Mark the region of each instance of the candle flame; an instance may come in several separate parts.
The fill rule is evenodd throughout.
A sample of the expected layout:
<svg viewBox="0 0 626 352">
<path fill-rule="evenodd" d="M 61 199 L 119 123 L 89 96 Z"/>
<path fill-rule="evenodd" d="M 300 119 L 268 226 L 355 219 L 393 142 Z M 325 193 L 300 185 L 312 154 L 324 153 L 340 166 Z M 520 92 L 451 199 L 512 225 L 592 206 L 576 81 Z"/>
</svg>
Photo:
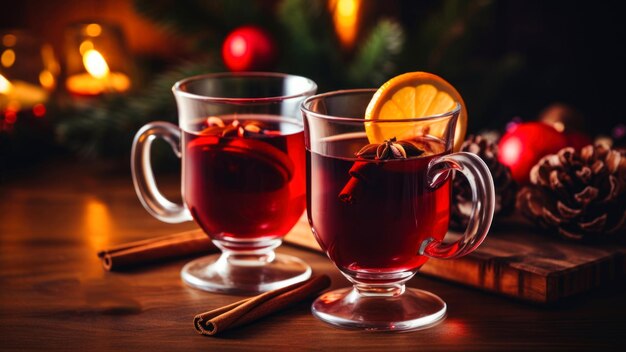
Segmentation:
<svg viewBox="0 0 626 352">
<path fill-rule="evenodd" d="M 83 57 L 83 63 L 88 73 L 94 77 L 99 79 L 106 77 L 109 73 L 109 67 L 106 61 L 100 52 L 94 49 L 86 51 Z"/>
<path fill-rule="evenodd" d="M 10 91 L 12 87 L 12 83 L 1 74 L 0 75 L 0 94 L 8 94 Z"/>
<path fill-rule="evenodd" d="M 330 0 L 329 6 L 333 11 L 333 21 L 339 40 L 344 47 L 349 48 L 353 45 L 357 35 L 359 15 L 361 4 L 361 0 Z"/>
</svg>

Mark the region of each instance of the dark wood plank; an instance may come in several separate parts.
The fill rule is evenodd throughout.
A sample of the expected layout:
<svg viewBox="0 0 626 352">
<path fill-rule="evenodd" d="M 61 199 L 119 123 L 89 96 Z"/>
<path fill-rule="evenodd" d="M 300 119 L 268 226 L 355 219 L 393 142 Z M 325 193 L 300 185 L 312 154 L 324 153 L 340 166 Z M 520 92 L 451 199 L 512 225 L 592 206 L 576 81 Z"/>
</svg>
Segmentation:
<svg viewBox="0 0 626 352">
<path fill-rule="evenodd" d="M 503 227 L 494 230 L 476 252 L 456 261 L 429 261 L 422 271 L 427 274 L 480 288 L 516 298 L 543 303 L 551 303 L 607 285 L 618 280 L 623 280 L 625 275 L 624 262 L 625 248 L 615 245 L 594 245 L 574 243 L 535 233 L 534 229 L 524 222 L 512 221 Z M 461 235 L 451 233 L 450 240 L 457 238 Z"/>
<path fill-rule="evenodd" d="M 453 260 L 430 260 L 421 268 L 420 273 L 475 287 L 507 296 L 540 303 L 552 303 L 624 279 L 626 274 L 625 266 L 626 248 L 615 244 L 609 245 L 594 245 L 574 243 L 538 234 L 529 223 L 513 218 L 492 229 L 483 244 L 474 252 L 464 257 Z M 286 238 L 288 242 L 318 251 L 322 251 L 311 233 L 307 220 L 304 216 Z M 446 237 L 446 241 L 454 241 L 460 237 L 459 233 L 450 232 Z"/>
<path fill-rule="evenodd" d="M 308 302 L 217 338 L 204 337 L 196 334 L 192 326 L 193 314 L 236 301 L 241 297 L 206 293 L 185 286 L 178 276 L 185 259 L 127 273 L 104 273 L 95 254 L 97 249 L 117 243 L 192 229 L 194 224 L 168 225 L 151 218 L 137 201 L 128 175 L 114 176 L 109 172 L 100 174 L 75 168 L 50 167 L 0 186 L 0 350 L 103 350 L 214 350 L 219 351 L 262 350 L 355 350 L 365 351 L 388 350 L 456 350 L 607 349 L 626 344 L 624 313 L 626 309 L 626 287 L 622 284 L 569 300 L 550 308 L 527 304 L 419 275 L 408 284 L 438 293 L 449 305 L 449 315 L 443 323 L 431 329 L 403 334 L 387 334 L 340 330 L 325 325 L 311 316 Z M 315 271 L 331 274 L 334 287 L 346 286 L 347 282 L 323 255 L 289 246 L 282 246 L 279 251 L 299 256 L 311 264 Z M 175 181 L 161 183 L 175 193 L 179 188 Z"/>
</svg>

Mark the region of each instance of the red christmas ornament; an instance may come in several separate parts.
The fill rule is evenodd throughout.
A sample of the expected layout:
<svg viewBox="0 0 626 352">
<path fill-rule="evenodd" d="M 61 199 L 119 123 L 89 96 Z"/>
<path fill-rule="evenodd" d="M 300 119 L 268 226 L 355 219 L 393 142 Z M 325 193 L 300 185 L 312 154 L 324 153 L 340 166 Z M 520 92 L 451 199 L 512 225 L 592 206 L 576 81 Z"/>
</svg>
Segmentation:
<svg viewBox="0 0 626 352">
<path fill-rule="evenodd" d="M 548 154 L 555 153 L 568 145 L 567 140 L 565 136 L 550 126 L 540 122 L 526 122 L 513 126 L 501 139 L 498 146 L 499 150 L 498 158 L 500 162 L 510 168 L 513 179 L 520 184 L 524 185 L 529 182 L 529 174 L 532 167 L 544 156 Z"/>
<path fill-rule="evenodd" d="M 242 71 L 265 70 L 271 69 L 275 62 L 276 56 L 276 47 L 272 38 L 265 30 L 254 26 L 244 26 L 236 29 L 227 36 L 223 44 L 222 51 L 223 61 L 230 71 Z"/>
</svg>

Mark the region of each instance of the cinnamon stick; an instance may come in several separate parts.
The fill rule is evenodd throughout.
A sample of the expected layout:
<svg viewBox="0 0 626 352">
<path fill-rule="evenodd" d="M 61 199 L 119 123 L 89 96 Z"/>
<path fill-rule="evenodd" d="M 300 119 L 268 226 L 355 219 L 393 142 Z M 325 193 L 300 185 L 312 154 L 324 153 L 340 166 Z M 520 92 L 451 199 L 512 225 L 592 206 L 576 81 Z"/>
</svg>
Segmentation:
<svg viewBox="0 0 626 352">
<path fill-rule="evenodd" d="M 349 171 L 350 179 L 342 189 L 339 195 L 339 199 L 348 204 L 354 204 L 361 193 L 368 183 L 373 184 L 378 175 L 375 169 L 379 167 L 379 163 L 360 161 L 356 161 Z"/>
<path fill-rule="evenodd" d="M 266 292 L 260 295 L 242 300 L 223 307 L 199 314 L 194 317 L 194 326 L 197 332 L 203 335 L 213 336 L 232 328 L 244 325 L 286 308 L 295 303 L 315 295 L 330 286 L 330 278 L 326 275 L 315 276 L 306 281 L 300 282 L 289 286 Z"/>
<path fill-rule="evenodd" d="M 185 256 L 204 254 L 218 251 L 208 236 L 201 230 L 194 230 L 140 241 L 123 244 L 98 252 L 98 257 L 101 258 L 104 269 L 108 271 L 118 271 L 125 270 L 147 264 Z"/>
</svg>

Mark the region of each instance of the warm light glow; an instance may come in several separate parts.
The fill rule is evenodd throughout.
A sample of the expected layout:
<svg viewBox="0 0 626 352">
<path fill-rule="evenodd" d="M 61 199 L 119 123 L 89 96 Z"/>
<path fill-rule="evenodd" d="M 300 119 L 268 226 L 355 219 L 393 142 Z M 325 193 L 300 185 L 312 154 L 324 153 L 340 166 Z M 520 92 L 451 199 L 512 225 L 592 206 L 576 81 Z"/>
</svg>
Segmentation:
<svg viewBox="0 0 626 352">
<path fill-rule="evenodd" d="M 131 82 L 128 76 L 123 73 L 112 72 L 103 79 L 96 78 L 88 73 L 75 74 L 67 78 L 66 83 L 66 88 L 72 93 L 92 96 L 101 94 L 107 92 L 124 92 L 130 89 L 131 85 Z"/>
<path fill-rule="evenodd" d="M 88 36 L 95 37 L 96 37 L 100 35 L 102 31 L 102 27 L 100 25 L 96 23 L 94 23 L 87 25 L 85 28 L 85 32 Z"/>
<path fill-rule="evenodd" d="M 85 233 L 92 248 L 95 249 L 101 249 L 109 244 L 109 238 L 111 231 L 111 216 L 107 207 L 103 202 L 97 199 L 89 199 L 85 205 L 84 219 Z"/>
<path fill-rule="evenodd" d="M 472 336 L 471 325 L 464 321 L 460 319 L 456 318 L 450 318 L 445 321 L 445 324 L 442 324 L 442 328 L 445 332 L 445 336 L 450 339 L 459 341 L 468 337 Z"/>
<path fill-rule="evenodd" d="M 45 89 L 52 90 L 55 86 L 55 80 L 54 76 L 50 71 L 46 70 L 42 70 L 39 75 L 39 81 L 42 87 L 47 88 Z"/>
<path fill-rule="evenodd" d="M 9 80 L 5 78 L 1 73 L 0 76 L 0 93 L 3 94 L 7 94 L 10 92 L 12 85 Z"/>
<path fill-rule="evenodd" d="M 352 47 L 356 38 L 357 34 L 359 18 L 359 14 L 361 6 L 361 0 L 329 0 L 329 6 L 333 15 L 333 20 L 336 32 L 341 43 L 344 47 Z"/>
<path fill-rule="evenodd" d="M 10 49 L 8 49 L 4 51 L 0 57 L 0 61 L 3 66 L 8 68 L 9 67 L 10 67 L 14 64 L 16 57 L 14 50 Z"/>
<path fill-rule="evenodd" d="M 93 49 L 86 52 L 83 57 L 83 63 L 86 69 L 89 74 L 96 78 L 102 78 L 106 77 L 109 73 L 109 68 L 107 63 L 103 56 L 97 50 Z"/>
<path fill-rule="evenodd" d="M 18 80 L 10 81 L 1 74 L 0 75 L 0 94 L 2 94 L 0 101 L 0 109 L 11 110 L 16 112 L 23 108 L 28 108 L 40 103 L 47 102 L 48 94 L 44 89 L 37 85 L 27 82 Z"/>
<path fill-rule="evenodd" d="M 52 74 L 56 76 L 60 73 L 60 66 L 54 55 L 54 51 L 51 45 L 47 44 L 43 44 L 41 49 L 41 53 L 45 68 Z"/>
<path fill-rule="evenodd" d="M 79 52 L 80 50 L 81 55 L 85 55 L 87 51 L 92 50 L 94 49 L 94 45 L 92 41 L 88 40 L 86 40 L 82 42 L 79 47 Z"/>
<path fill-rule="evenodd" d="M 15 45 L 17 41 L 17 37 L 15 35 L 11 34 L 5 34 L 2 39 L 2 41 L 3 45 L 7 47 L 11 47 Z"/>
</svg>

